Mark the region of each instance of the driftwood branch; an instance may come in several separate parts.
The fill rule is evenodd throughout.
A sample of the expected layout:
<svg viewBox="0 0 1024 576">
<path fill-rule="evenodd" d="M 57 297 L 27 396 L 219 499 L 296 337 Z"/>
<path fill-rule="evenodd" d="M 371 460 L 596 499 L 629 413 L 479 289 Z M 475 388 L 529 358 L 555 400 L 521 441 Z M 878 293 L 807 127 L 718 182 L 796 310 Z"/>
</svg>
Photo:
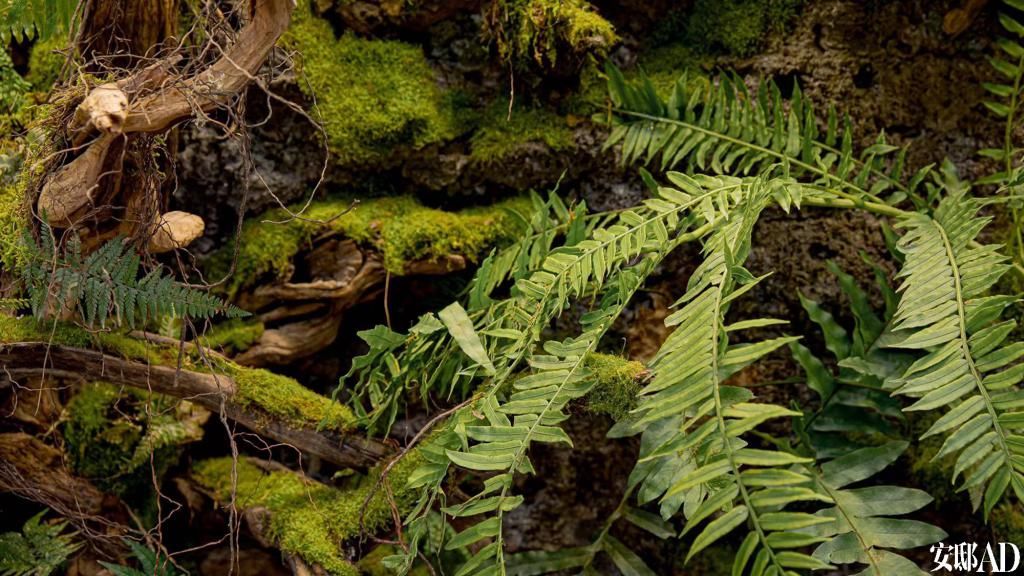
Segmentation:
<svg viewBox="0 0 1024 576">
<path fill-rule="evenodd" d="M 252 79 L 270 53 L 278 39 L 288 27 L 295 0 L 255 0 L 253 19 L 240 31 L 234 44 L 211 66 L 198 74 L 178 84 L 171 84 L 152 94 L 143 97 L 131 105 L 124 128 L 125 133 L 140 132 L 161 132 L 176 123 L 192 116 L 197 109 L 207 111 L 230 102 Z"/>
<path fill-rule="evenodd" d="M 215 412 L 224 409 L 227 417 L 258 433 L 340 466 L 359 468 L 370 467 L 391 453 L 392 449 L 384 443 L 366 438 L 312 428 L 300 428 L 274 420 L 273 416 L 252 407 L 242 407 L 233 398 L 237 389 L 234 381 L 226 376 L 195 372 L 127 360 L 97 351 L 39 343 L 0 344 L 0 385 L 7 379 L 16 380 L 20 377 L 40 376 L 76 380 L 103 380 L 116 384 L 139 388 L 191 401 Z"/>
</svg>

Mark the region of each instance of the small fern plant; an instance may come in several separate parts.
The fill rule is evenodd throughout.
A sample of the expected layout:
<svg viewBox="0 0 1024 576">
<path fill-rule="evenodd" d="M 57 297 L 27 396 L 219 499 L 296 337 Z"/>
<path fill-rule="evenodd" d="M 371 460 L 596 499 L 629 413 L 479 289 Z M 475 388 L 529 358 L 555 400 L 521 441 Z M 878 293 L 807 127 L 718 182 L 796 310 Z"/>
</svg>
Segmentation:
<svg viewBox="0 0 1024 576">
<path fill-rule="evenodd" d="M 113 327 L 135 328 L 169 315 L 207 318 L 220 313 L 230 318 L 246 316 L 246 312 L 210 294 L 176 282 L 156 268 L 140 278 L 140 259 L 130 244 L 122 238 L 112 239 L 87 256 L 83 256 L 77 234 L 71 234 L 63 249 L 58 249 L 51 229 L 44 224 L 41 228 L 42 243 L 39 247 L 29 237 L 25 240 L 31 255 L 21 272 L 33 313 L 39 317 L 61 314 L 65 309 L 77 312 L 86 326 L 102 328 Z"/>
<path fill-rule="evenodd" d="M 7 532 L 0 535 L 0 576 L 48 576 L 57 572 L 66 561 L 81 547 L 80 543 L 74 541 L 74 532 L 67 532 L 67 522 L 45 523 L 43 518 L 49 510 L 43 510 L 26 521 L 21 532 Z"/>
</svg>

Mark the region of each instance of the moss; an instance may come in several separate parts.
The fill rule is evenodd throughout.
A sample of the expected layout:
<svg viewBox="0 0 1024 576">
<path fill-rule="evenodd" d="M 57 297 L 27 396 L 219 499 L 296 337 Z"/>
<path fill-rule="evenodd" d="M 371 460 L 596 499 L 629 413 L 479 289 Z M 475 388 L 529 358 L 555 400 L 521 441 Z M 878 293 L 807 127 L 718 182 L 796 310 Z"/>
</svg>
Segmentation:
<svg viewBox="0 0 1024 576">
<path fill-rule="evenodd" d="M 201 436 L 200 424 L 184 420 L 193 418 L 190 410 L 178 411 L 174 409 L 175 400 L 141 390 L 125 389 L 99 381 L 85 386 L 67 404 L 62 430 L 71 469 L 76 473 L 90 479 L 102 490 L 118 495 L 133 504 L 152 509 L 153 501 L 153 475 L 160 479 L 180 455 L 180 445 Z"/>
<path fill-rule="evenodd" d="M 544 67 L 554 67 L 560 50 L 567 49 L 578 57 L 587 54 L 603 56 L 618 39 L 613 26 L 595 11 L 592 5 L 584 0 L 499 0 L 493 4 L 487 23 L 487 33 L 496 40 L 499 55 L 503 60 L 521 65 L 533 62 Z"/>
<path fill-rule="evenodd" d="M 345 433 L 354 428 L 357 419 L 348 408 L 303 386 L 294 379 L 260 369 L 242 367 L 227 360 L 212 358 L 214 369 L 233 378 L 238 388 L 234 399 L 240 406 L 263 412 L 296 427 L 316 427 Z M 117 333 L 90 333 L 72 324 L 0 315 L 0 342 L 50 342 L 61 345 L 88 348 L 96 347 L 106 352 L 127 358 L 156 365 L 177 366 L 177 347 L 152 344 Z M 182 359 L 183 368 L 199 372 L 209 371 L 207 365 L 193 356 Z"/>
<path fill-rule="evenodd" d="M 241 367 L 230 363 L 225 363 L 224 368 L 228 375 L 233 378 L 237 386 L 235 400 L 240 406 L 249 408 L 256 407 L 270 414 L 278 420 L 286 422 L 296 427 L 318 426 L 324 429 L 342 432 L 349 431 L 354 427 L 356 419 L 348 407 L 314 392 L 300 384 L 296 380 L 266 370 Z"/>
<path fill-rule="evenodd" d="M 67 48 L 67 39 L 59 35 L 55 35 L 34 45 L 31 51 L 28 64 L 28 72 L 26 78 L 35 92 L 49 92 L 58 79 L 66 60 L 65 56 L 58 51 Z"/>
<path fill-rule="evenodd" d="M 339 544 L 360 536 L 360 512 L 378 477 L 376 470 L 349 488 L 340 489 L 307 481 L 297 474 L 287 471 L 266 472 L 248 460 L 238 460 L 237 467 L 236 501 L 240 507 L 264 507 L 270 514 L 268 534 L 284 552 L 301 556 L 305 560 L 318 564 L 332 574 L 345 576 L 358 574 L 358 569 L 346 559 Z M 200 462 L 194 467 L 193 476 L 198 483 L 213 492 L 217 499 L 227 503 L 232 495 L 232 458 L 218 458 Z M 412 450 L 392 469 L 388 477 L 399 509 L 404 509 L 411 505 L 416 493 L 405 489 L 409 475 L 422 461 L 419 450 Z M 363 515 L 363 525 L 371 532 L 381 529 L 391 521 L 391 511 L 383 491 L 376 490 Z"/>
<path fill-rule="evenodd" d="M 660 96 L 667 99 L 671 94 L 683 73 L 687 74 L 687 90 L 691 91 L 708 85 L 709 79 L 702 69 L 704 58 L 690 47 L 684 44 L 677 43 L 656 48 L 642 53 L 638 61 L 638 66 L 652 83 Z"/>
<path fill-rule="evenodd" d="M 404 42 L 362 39 L 348 32 L 336 39 L 328 21 L 315 16 L 308 10 L 296 10 L 291 27 L 282 39 L 285 46 L 301 54 L 299 69 L 305 80 L 299 84 L 307 95 L 316 99 L 317 112 L 321 114 L 330 148 L 342 163 L 373 163 L 387 157 L 398 146 L 418 147 L 453 138 L 463 131 L 463 120 L 459 112 L 458 94 L 442 91 L 420 48 Z"/>
<path fill-rule="evenodd" d="M 627 360 L 613 355 L 596 353 L 589 356 L 587 366 L 597 381 L 595 386 L 587 397 L 587 409 L 595 413 L 606 414 L 617 420 L 634 408 L 641 385 L 640 376 L 647 370 L 641 362 Z"/>
<path fill-rule="evenodd" d="M 1009 501 L 1005 501 L 995 507 L 990 514 L 989 523 L 994 533 L 996 541 L 1005 542 L 1011 542 L 1019 544 L 1024 542 L 1024 513 L 1019 505 L 1015 505 Z"/>
<path fill-rule="evenodd" d="M 803 5 L 803 0 L 697 0 L 685 23 L 684 32 L 685 42 L 696 50 L 707 53 L 723 53 L 736 56 L 749 56 L 759 48 L 764 37 L 770 33 L 781 33 Z"/>
<path fill-rule="evenodd" d="M 487 108 L 477 129 L 471 139 L 471 161 L 487 164 L 508 161 L 526 144 L 535 143 L 542 144 L 555 153 L 571 149 L 574 145 L 572 130 L 567 123 L 567 119 L 558 115 L 547 109 L 535 107 L 514 109 L 509 117 L 506 104 L 499 100 Z"/>
<path fill-rule="evenodd" d="M 264 326 L 262 322 L 239 319 L 235 319 L 217 325 L 201 338 L 203 346 L 231 354 L 235 354 L 243 352 L 259 341 L 264 331 Z"/>
<path fill-rule="evenodd" d="M 262 275 L 273 272 L 283 276 L 289 268 L 293 258 L 311 237 L 326 230 L 336 231 L 381 253 L 386 268 L 394 274 L 402 274 L 408 261 L 435 260 L 452 253 L 462 254 L 472 261 L 477 261 L 494 245 L 513 240 L 522 230 L 523 222 L 508 211 L 529 214 L 529 201 L 524 198 L 508 200 L 489 207 L 467 209 L 454 213 L 425 207 L 412 197 L 391 197 L 370 200 L 360 204 L 350 212 L 336 219 L 352 202 L 348 199 L 333 199 L 312 204 L 304 215 L 306 220 L 293 220 L 287 224 L 267 224 L 263 220 L 285 220 L 287 214 L 281 210 L 273 210 L 244 224 L 239 243 L 239 251 L 235 271 L 223 288 L 231 298 L 240 290 L 255 283 Z M 228 273 L 234 246 L 230 245 L 218 251 L 207 263 L 206 270 L 210 277 L 219 278 Z M 331 221 L 323 225 L 309 220 Z"/>
</svg>

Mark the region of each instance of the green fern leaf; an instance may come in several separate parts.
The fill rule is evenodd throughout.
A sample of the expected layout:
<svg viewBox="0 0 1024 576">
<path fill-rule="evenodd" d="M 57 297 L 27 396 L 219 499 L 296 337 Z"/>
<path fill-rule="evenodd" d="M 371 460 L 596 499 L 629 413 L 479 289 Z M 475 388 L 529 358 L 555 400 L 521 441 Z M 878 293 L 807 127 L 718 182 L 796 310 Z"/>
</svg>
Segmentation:
<svg viewBox="0 0 1024 576">
<path fill-rule="evenodd" d="M 948 410 L 926 433 L 925 437 L 941 434 L 948 436 L 937 457 L 957 454 L 956 474 L 965 473 L 964 489 L 972 490 L 976 505 L 983 503 L 986 516 L 1009 486 L 1024 499 L 1024 476 L 1014 465 L 1024 454 L 1024 437 L 1014 431 L 1021 429 L 1019 383 L 1024 377 L 1024 366 L 1013 363 L 1024 355 L 1024 343 L 1005 344 L 1014 323 L 996 322 L 1003 308 L 1014 299 L 986 294 L 1008 268 L 1005 259 L 994 246 L 974 245 L 974 239 L 990 219 L 977 216 L 980 203 L 960 190 L 943 199 L 933 219 L 916 214 L 901 223 L 906 231 L 897 246 L 905 256 L 899 306 L 893 320 L 893 340 L 889 346 L 927 352 L 901 375 L 886 382 L 893 393 L 918 399 L 906 411 Z"/>
</svg>

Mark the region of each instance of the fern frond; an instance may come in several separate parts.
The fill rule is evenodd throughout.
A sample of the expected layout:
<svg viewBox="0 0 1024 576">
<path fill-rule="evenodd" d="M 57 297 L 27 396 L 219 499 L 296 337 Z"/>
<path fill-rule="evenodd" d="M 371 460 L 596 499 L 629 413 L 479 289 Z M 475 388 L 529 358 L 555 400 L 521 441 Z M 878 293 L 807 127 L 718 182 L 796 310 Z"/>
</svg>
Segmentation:
<svg viewBox="0 0 1024 576">
<path fill-rule="evenodd" d="M 806 473 L 814 478 L 814 488 L 833 502 L 834 506 L 820 510 L 815 515 L 829 521 L 799 531 L 809 537 L 824 540 L 813 553 L 813 557 L 825 563 L 846 564 L 860 563 L 868 565 L 868 569 L 859 573 L 864 576 L 921 576 L 925 574 L 915 563 L 886 549 L 904 550 L 928 545 L 943 540 L 947 535 L 943 530 L 921 521 L 891 517 L 915 512 L 931 502 L 933 498 L 924 491 L 896 486 L 872 486 L 852 489 L 847 486 L 869 479 L 896 461 L 909 444 L 905 442 L 895 441 L 876 447 L 862 448 L 816 467 L 807 467 Z"/>
<path fill-rule="evenodd" d="M 87 326 L 106 328 L 108 320 L 113 318 L 118 326 L 134 328 L 166 315 L 186 315 L 196 318 L 207 318 L 219 313 L 231 318 L 244 316 L 248 313 L 208 293 L 182 285 L 163 275 L 160 269 L 154 269 L 139 280 L 140 259 L 130 244 L 119 238 L 109 241 L 83 259 L 77 235 L 72 234 L 63 252 L 56 249 L 51 229 L 43 223 L 41 232 L 42 246 L 36 246 L 29 236 L 25 239 L 32 256 L 22 270 L 22 278 L 29 292 L 29 301 L 36 316 L 43 317 L 53 309 L 60 310 L 67 308 L 77 309 Z"/>
<path fill-rule="evenodd" d="M 1013 178 L 1013 164 L 1014 156 L 1017 151 L 1014 147 L 1013 136 L 1014 128 L 1020 122 L 1019 109 L 1024 91 L 1024 47 L 1019 43 L 1024 36 L 1024 25 L 1008 13 L 1000 13 L 998 19 L 1003 28 L 1012 37 L 1000 37 L 995 41 L 999 54 L 988 59 L 996 73 L 999 81 L 982 83 L 982 87 L 999 100 L 987 100 L 983 102 L 990 112 L 1002 120 L 1005 126 L 1002 148 L 987 148 L 979 151 L 980 155 L 997 160 L 1001 163 L 1001 169 L 997 172 L 979 180 L 978 184 L 1005 184 Z M 1003 0 L 1006 5 L 1017 10 L 1024 10 L 1024 3 L 1020 0 Z"/>
<path fill-rule="evenodd" d="M 660 97 L 651 82 L 645 76 L 635 83 L 628 83 L 617 68 L 607 63 L 608 85 L 613 107 L 612 131 L 606 143 L 608 147 L 621 143 L 623 161 L 649 164 L 659 157 L 661 170 L 683 167 L 686 172 L 694 171 L 741 175 L 755 174 L 774 164 L 783 164 L 797 177 L 805 176 L 817 183 L 857 198 L 878 200 L 879 195 L 892 192 L 891 203 L 914 195 L 931 167 L 920 169 L 907 183 L 903 183 L 905 150 L 886 143 L 884 135 L 858 155 L 853 150 L 852 131 L 848 121 L 840 122 L 834 110 L 829 110 L 826 133 L 820 134 L 813 107 L 796 86 L 789 102 L 784 102 L 776 84 L 769 80 L 761 82 L 756 94 L 751 94 L 739 77 L 723 75 L 715 82 L 695 88 L 689 85 L 685 75 L 678 80 L 668 100 Z"/>
<path fill-rule="evenodd" d="M 48 524 L 41 521 L 48 510 L 43 510 L 25 522 L 21 533 L 9 532 L 0 534 L 0 576 L 48 576 L 56 572 L 72 554 L 82 546 L 73 541 L 74 533 L 65 533 L 67 522 Z"/>
<path fill-rule="evenodd" d="M 826 264 L 847 296 L 855 324 L 852 334 L 814 300 L 799 294 L 800 301 L 809 318 L 821 328 L 827 348 L 833 354 L 839 370 L 834 374 L 826 367 L 825 363 L 799 342 L 789 344 L 793 357 L 805 372 L 808 387 L 817 393 L 821 401 L 820 408 L 806 416 L 800 426 L 801 433 L 818 458 L 832 458 L 844 455 L 857 448 L 897 434 L 888 419 L 902 418 L 901 405 L 883 389 L 883 383 L 888 378 L 902 373 L 914 358 L 909 354 L 883 348 L 887 334 L 883 329 L 895 311 L 895 303 L 880 317 L 869 304 L 866 293 L 851 276 L 830 261 Z M 893 294 L 888 300 L 896 297 L 882 274 L 876 279 L 883 294 Z"/>
<path fill-rule="evenodd" d="M 471 311 L 473 326 L 493 362 L 492 395 L 514 374 L 539 340 L 541 331 L 575 298 L 597 293 L 606 281 L 643 254 L 656 250 L 665 243 L 685 224 L 691 210 L 708 222 L 697 237 L 706 232 L 715 220 L 727 215 L 730 206 L 749 184 L 738 178 L 691 177 L 672 172 L 677 188 L 658 188 L 658 196 L 633 209 L 616 213 L 612 219 L 597 226 L 588 225 L 568 236 L 565 244 L 549 251 L 536 268 L 515 280 L 510 297 Z M 433 384 L 448 382 L 449 396 L 457 385 L 468 386 L 484 366 L 463 353 L 449 331 L 442 331 L 438 319 L 427 314 L 407 338 L 380 327 L 363 334 L 380 345 L 354 363 L 349 375 L 359 375 L 358 387 L 378 401 L 370 418 L 383 419 L 382 409 L 391 415 L 396 408 L 394 401 L 409 384 L 419 381 L 423 393 Z M 379 366 L 387 372 L 388 381 L 375 374 Z M 590 230 L 584 240 L 576 238 Z"/>
<path fill-rule="evenodd" d="M 748 390 L 722 384 L 727 377 L 793 339 L 783 338 L 750 344 L 730 345 L 728 334 L 759 323 L 728 326 L 724 320 L 729 303 L 759 282 L 740 266 L 748 253 L 753 226 L 770 197 L 755 194 L 705 243 L 705 259 L 691 277 L 686 292 L 675 305 L 682 306 L 665 320 L 667 325 L 675 327 L 649 366 L 654 377 L 644 390 L 633 418 L 615 425 L 610 435 L 626 435 L 645 429 L 640 460 L 629 481 L 638 486 L 641 504 L 661 497 L 662 517 L 672 516 L 685 502 L 687 520 L 683 535 L 703 525 L 688 551 L 687 560 L 747 522 L 753 527 L 736 557 L 732 573 L 741 575 L 750 563 L 752 573 L 787 573 L 793 569 L 829 568 L 828 564 L 810 556 L 786 549 L 797 539 L 804 545 L 815 542 L 796 531 L 828 521 L 807 513 L 782 511 L 789 503 L 832 499 L 804 486 L 810 478 L 788 470 L 789 466 L 812 461 L 786 452 L 748 448 L 741 436 L 768 419 L 800 415 L 783 407 L 751 403 L 752 395 Z"/>
<path fill-rule="evenodd" d="M 4 0 L 0 5 L 0 42 L 6 43 L 13 39 L 21 42 L 36 35 L 41 41 L 60 34 L 69 34 L 78 4 L 77 0 Z"/>
<path fill-rule="evenodd" d="M 485 538 L 494 538 L 492 542 L 477 552 L 457 574 L 463 575 L 499 573 L 504 565 L 502 522 L 503 514 L 514 509 L 522 502 L 522 497 L 510 495 L 514 474 L 534 471 L 526 452 L 533 442 L 560 442 L 572 445 L 568 435 L 557 425 L 569 416 L 563 411 L 569 401 L 584 396 L 596 383 L 586 367 L 587 357 L 595 351 L 600 340 L 662 258 L 671 251 L 676 242 L 665 242 L 658 251 L 649 254 L 639 263 L 616 273 L 605 286 L 601 304 L 582 318 L 582 335 L 562 341 L 547 341 L 543 347 L 546 354 L 531 356 L 529 374 L 512 381 L 512 393 L 500 403 L 494 395 L 484 397 L 481 408 L 486 420 L 466 427 L 460 437 L 463 449 L 446 451 L 447 458 L 459 467 L 478 472 L 498 471 L 497 475 L 488 478 L 483 491 L 464 503 L 446 508 L 445 512 L 456 517 L 493 514 L 457 535 L 448 546 L 467 546 Z M 629 559 L 624 552 L 620 559 Z"/>
<path fill-rule="evenodd" d="M 971 490 L 976 507 L 983 502 L 986 517 L 1009 486 L 1024 500 L 1024 474 L 1016 467 L 1024 456 L 1024 437 L 1014 432 L 1024 427 L 1024 393 L 1017 387 L 1024 376 L 1024 365 L 1013 363 L 1024 356 L 1024 343 L 1004 344 L 1017 323 L 997 321 L 1003 309 L 1016 299 L 1010 297 L 985 295 L 1009 267 L 995 246 L 974 245 L 974 239 L 990 219 L 977 216 L 980 202 L 957 190 L 942 200 L 932 219 L 919 214 L 909 217 L 899 224 L 906 230 L 897 247 L 905 256 L 898 308 L 893 320 L 894 347 L 928 352 L 898 377 L 886 383 L 893 393 L 918 399 L 906 411 L 949 409 L 923 436 L 949 435 L 936 457 L 958 455 L 953 478 L 966 475 L 962 488 Z"/>
</svg>

